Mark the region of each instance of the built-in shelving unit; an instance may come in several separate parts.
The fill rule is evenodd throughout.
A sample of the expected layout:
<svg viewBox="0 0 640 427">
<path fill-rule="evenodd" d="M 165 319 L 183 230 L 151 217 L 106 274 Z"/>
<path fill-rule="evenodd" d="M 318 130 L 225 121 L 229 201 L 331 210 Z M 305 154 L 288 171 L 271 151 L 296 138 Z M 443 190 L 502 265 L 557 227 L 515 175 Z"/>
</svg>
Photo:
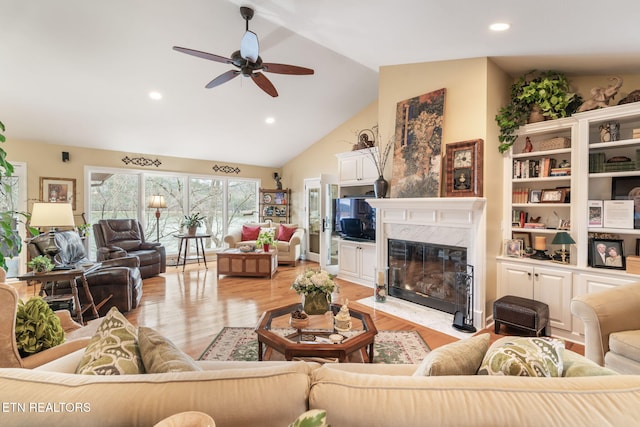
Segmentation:
<svg viewBox="0 0 640 427">
<path fill-rule="evenodd" d="M 260 222 L 264 222 L 270 220 L 274 223 L 290 223 L 291 213 L 290 209 L 291 191 L 290 189 L 266 189 L 260 188 L 259 210 Z"/>
</svg>

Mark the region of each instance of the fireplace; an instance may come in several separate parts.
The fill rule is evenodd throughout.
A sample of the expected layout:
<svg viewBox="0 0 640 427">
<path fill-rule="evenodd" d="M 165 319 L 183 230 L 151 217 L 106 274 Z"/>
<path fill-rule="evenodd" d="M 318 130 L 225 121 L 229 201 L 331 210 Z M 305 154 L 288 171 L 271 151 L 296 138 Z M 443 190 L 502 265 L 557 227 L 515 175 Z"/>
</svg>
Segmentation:
<svg viewBox="0 0 640 427">
<path fill-rule="evenodd" d="M 390 295 L 416 303 L 416 307 L 427 306 L 449 313 L 454 313 L 456 309 L 456 298 L 452 291 L 455 279 L 456 264 L 473 266 L 473 293 L 468 305 L 474 326 L 479 329 L 485 328 L 486 198 L 399 198 L 395 199 L 367 199 L 368 203 L 376 209 L 376 265 L 390 268 L 388 276 Z M 434 260 L 434 266 L 424 264 L 423 260 Z M 416 279 L 410 284 L 407 277 Z"/>
<path fill-rule="evenodd" d="M 389 295 L 452 314 L 461 308 L 457 305 L 464 296 L 457 295 L 460 287 L 456 285 L 456 275 L 467 262 L 467 248 L 395 239 L 388 239 L 388 275 Z"/>
</svg>

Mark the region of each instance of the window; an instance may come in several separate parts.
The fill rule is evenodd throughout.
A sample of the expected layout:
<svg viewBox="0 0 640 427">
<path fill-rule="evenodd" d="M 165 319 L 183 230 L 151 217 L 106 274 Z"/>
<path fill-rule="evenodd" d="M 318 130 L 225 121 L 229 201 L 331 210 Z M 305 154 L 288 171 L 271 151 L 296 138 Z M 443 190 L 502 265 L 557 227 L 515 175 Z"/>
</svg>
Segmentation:
<svg viewBox="0 0 640 427">
<path fill-rule="evenodd" d="M 159 241 L 165 246 L 168 254 L 177 254 L 179 240 L 173 236 L 183 231 L 182 224 L 185 215 L 199 212 L 205 219 L 205 223 L 198 229 L 198 233 L 211 234 L 211 239 L 206 241 L 205 248 L 214 248 L 223 247 L 223 237 L 230 228 L 246 222 L 257 221 L 257 213 L 259 180 L 203 176 L 192 176 L 187 174 L 91 168 L 88 172 L 91 182 L 88 223 L 97 223 L 99 219 L 122 218 L 135 218 L 141 221 L 147 241 L 155 241 L 159 236 Z M 147 208 L 149 197 L 153 195 L 160 195 L 164 196 L 167 207 L 159 210 L 160 216 L 156 219 L 156 208 Z M 95 240 L 91 238 L 91 255 L 95 259 Z"/>
</svg>

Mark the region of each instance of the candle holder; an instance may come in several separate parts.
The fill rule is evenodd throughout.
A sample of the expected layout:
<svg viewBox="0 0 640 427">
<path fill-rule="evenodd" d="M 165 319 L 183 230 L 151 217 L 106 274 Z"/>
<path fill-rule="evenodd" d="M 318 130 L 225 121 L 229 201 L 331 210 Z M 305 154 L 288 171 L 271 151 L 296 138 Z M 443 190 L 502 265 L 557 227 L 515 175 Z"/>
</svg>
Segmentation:
<svg viewBox="0 0 640 427">
<path fill-rule="evenodd" d="M 388 293 L 388 268 L 382 268 L 376 269 L 376 273 L 375 276 L 376 280 L 375 285 L 375 302 L 386 302 L 387 297 Z"/>
<path fill-rule="evenodd" d="M 535 253 L 530 256 L 531 259 L 542 260 L 551 260 L 552 258 L 546 252 L 546 236 L 535 236 L 534 241 L 534 245 Z"/>
</svg>

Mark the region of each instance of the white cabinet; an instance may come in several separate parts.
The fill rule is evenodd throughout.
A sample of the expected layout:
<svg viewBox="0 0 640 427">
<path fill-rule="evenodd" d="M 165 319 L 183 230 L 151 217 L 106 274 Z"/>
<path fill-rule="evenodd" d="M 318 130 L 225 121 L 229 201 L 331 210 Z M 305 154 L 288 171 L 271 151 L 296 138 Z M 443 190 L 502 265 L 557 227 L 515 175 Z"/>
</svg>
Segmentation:
<svg viewBox="0 0 640 427">
<path fill-rule="evenodd" d="M 378 177 L 378 173 L 371 154 L 376 155 L 377 151 L 377 147 L 372 148 L 337 154 L 339 165 L 339 180 L 341 186 L 359 185 L 372 184 Z"/>
<path fill-rule="evenodd" d="M 541 265 L 532 265 L 523 263 L 501 262 L 500 267 L 501 285 L 500 296 L 513 295 L 544 302 L 549 306 L 550 323 L 552 327 L 570 331 L 572 318 L 570 310 L 570 302 L 572 295 L 572 272 L 562 268 L 554 268 Z"/>
<path fill-rule="evenodd" d="M 360 242 L 341 240 L 339 244 L 339 277 L 357 283 L 372 287 L 374 280 L 376 256 L 376 250 L 375 243 Z"/>
</svg>

